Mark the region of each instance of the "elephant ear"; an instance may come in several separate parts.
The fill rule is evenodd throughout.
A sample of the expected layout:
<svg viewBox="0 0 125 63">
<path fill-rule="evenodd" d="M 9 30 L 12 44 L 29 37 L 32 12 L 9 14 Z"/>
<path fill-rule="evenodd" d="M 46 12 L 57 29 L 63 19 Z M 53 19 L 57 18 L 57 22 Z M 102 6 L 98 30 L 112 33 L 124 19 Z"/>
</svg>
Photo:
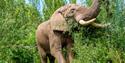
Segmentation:
<svg viewBox="0 0 125 63">
<path fill-rule="evenodd" d="M 51 17 L 54 17 L 50 19 L 51 29 L 54 31 L 60 31 L 64 32 L 68 31 L 68 24 L 65 20 L 65 18 L 59 13 L 57 13 Z"/>
<path fill-rule="evenodd" d="M 61 7 L 55 11 L 53 15 L 52 14 L 50 21 L 51 19 L 51 27 L 53 30 L 54 31 L 68 31 L 68 24 L 65 19 L 63 13 L 65 13 L 65 10 L 66 12 L 68 8 L 71 7 L 71 4 L 67 4 L 67 5 Z"/>
</svg>

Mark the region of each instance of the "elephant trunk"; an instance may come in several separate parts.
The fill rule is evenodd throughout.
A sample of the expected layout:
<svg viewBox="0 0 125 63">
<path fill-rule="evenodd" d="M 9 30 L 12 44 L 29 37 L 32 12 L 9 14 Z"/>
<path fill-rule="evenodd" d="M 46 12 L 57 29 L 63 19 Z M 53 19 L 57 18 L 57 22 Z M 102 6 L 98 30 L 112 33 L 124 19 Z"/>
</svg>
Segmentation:
<svg viewBox="0 0 125 63">
<path fill-rule="evenodd" d="M 88 13 L 85 14 L 87 15 L 84 20 L 89 20 L 93 18 L 96 18 L 98 15 L 100 11 L 100 7 L 99 2 L 98 0 L 93 0 L 93 2 L 91 6 L 88 10 Z"/>
</svg>

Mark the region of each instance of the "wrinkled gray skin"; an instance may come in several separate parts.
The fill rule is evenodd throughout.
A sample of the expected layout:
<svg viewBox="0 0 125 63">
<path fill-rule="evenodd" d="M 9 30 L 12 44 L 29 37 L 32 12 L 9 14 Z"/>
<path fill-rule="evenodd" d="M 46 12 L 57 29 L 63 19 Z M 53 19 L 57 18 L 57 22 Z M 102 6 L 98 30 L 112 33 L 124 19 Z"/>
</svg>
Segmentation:
<svg viewBox="0 0 125 63">
<path fill-rule="evenodd" d="M 42 63 L 47 63 L 47 57 L 49 58 L 50 62 L 50 63 L 54 63 L 55 59 L 56 59 L 58 63 L 71 63 L 71 62 L 73 58 L 73 53 L 71 49 L 73 46 L 73 40 L 70 35 L 64 35 L 63 32 L 66 31 L 68 26 L 66 22 L 66 18 L 70 19 L 72 19 L 68 17 L 73 17 L 76 21 L 77 23 L 80 20 L 89 20 L 93 18 L 96 18 L 99 13 L 99 5 L 98 0 L 93 0 L 93 3 L 91 7 L 90 8 L 86 8 L 82 6 L 74 4 L 71 4 L 63 6 L 56 10 L 50 18 L 49 20 L 44 22 L 39 25 L 36 31 L 36 37 L 37 45 L 41 60 Z M 62 48 L 65 47 L 66 47 L 67 51 L 67 56 L 65 59 L 62 52 Z"/>
</svg>

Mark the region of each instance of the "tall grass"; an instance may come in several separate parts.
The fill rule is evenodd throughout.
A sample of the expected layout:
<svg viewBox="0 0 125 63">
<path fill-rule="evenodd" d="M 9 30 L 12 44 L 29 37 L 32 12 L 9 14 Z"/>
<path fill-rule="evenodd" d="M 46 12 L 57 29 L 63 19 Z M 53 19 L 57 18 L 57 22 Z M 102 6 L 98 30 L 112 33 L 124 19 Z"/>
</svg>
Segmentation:
<svg viewBox="0 0 125 63">
<path fill-rule="evenodd" d="M 40 63 L 40 60 L 37 49 L 36 50 L 35 39 L 35 30 L 39 23 L 41 23 L 49 18 L 56 9 L 65 4 L 65 0 L 45 0 L 45 3 L 43 12 L 43 16 L 41 16 L 36 8 L 36 4 L 35 3 L 39 0 L 35 0 L 33 4 L 26 4 L 24 0 L 0 0 L 0 10 L 1 8 L 0 15 L 0 63 Z M 104 2 L 102 2 L 101 7 L 101 11 L 98 17 L 97 16 L 97 21 L 103 23 L 110 22 L 111 24 L 110 26 L 104 29 L 97 29 L 93 27 L 78 27 L 79 31 L 73 30 L 69 31 L 71 32 L 75 42 L 74 45 L 73 51 L 75 52 L 75 57 L 73 62 L 76 63 L 125 63 L 125 24 L 125 9 L 123 8 L 124 6 L 122 2 L 122 0 L 110 0 L 109 10 L 112 14 L 112 16 L 108 17 L 107 16 L 109 15 L 107 11 L 106 12 L 106 7 Z M 75 3 L 77 1 L 75 0 L 71 0 L 71 3 Z M 89 1 L 91 0 L 86 0 Z"/>
</svg>

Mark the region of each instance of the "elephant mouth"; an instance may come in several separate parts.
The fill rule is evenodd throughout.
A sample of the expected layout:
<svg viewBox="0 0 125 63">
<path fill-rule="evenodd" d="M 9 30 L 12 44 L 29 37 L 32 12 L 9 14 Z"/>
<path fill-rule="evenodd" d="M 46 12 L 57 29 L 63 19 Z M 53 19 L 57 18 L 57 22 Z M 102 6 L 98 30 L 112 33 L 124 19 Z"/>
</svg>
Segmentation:
<svg viewBox="0 0 125 63">
<path fill-rule="evenodd" d="M 85 26 L 90 24 L 96 20 L 96 18 L 91 19 L 86 21 L 84 20 L 83 19 L 78 21 L 79 23 L 80 24 Z"/>
</svg>

